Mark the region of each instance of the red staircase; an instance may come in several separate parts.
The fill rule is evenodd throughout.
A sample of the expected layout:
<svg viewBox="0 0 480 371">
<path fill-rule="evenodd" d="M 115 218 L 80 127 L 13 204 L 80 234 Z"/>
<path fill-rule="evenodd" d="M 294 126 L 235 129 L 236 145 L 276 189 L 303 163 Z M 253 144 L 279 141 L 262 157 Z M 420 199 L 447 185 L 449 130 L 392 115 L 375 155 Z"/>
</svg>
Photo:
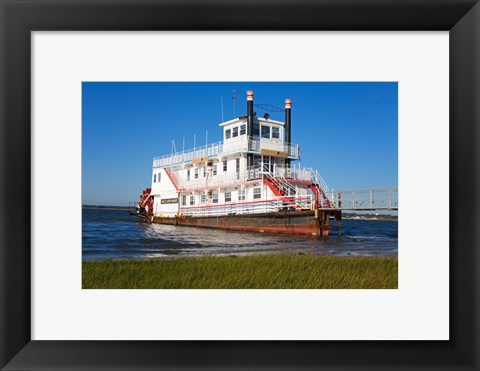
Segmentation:
<svg viewBox="0 0 480 371">
<path fill-rule="evenodd" d="M 279 197 L 286 196 L 286 194 L 279 186 L 277 181 L 273 178 L 269 179 L 270 178 L 264 178 L 264 182 L 267 184 L 274 194 L 275 196 Z"/>
<path fill-rule="evenodd" d="M 267 178 L 268 177 L 264 178 L 265 185 L 266 184 L 271 189 L 275 196 L 280 198 L 280 200 L 288 204 L 285 206 L 291 206 L 296 207 L 294 200 L 286 195 L 285 191 L 282 189 L 275 178 Z"/>
<path fill-rule="evenodd" d="M 334 207 L 328 198 L 323 190 L 318 184 L 312 183 L 309 187 L 312 191 L 315 197 L 316 203 L 316 208 L 334 208 Z"/>
</svg>

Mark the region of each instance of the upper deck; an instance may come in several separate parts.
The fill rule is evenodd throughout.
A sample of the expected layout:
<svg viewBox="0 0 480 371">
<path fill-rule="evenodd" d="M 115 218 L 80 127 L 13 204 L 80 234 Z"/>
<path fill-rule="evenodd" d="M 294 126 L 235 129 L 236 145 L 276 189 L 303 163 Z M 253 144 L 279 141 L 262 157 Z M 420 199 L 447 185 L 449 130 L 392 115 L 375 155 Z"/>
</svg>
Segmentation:
<svg viewBox="0 0 480 371">
<path fill-rule="evenodd" d="M 247 91 L 247 114 L 219 124 L 223 131 L 223 141 L 164 156 L 153 158 L 153 168 L 177 166 L 189 162 L 202 163 L 212 159 L 218 159 L 230 156 L 245 154 L 250 167 L 254 165 L 255 156 L 267 156 L 271 158 L 285 159 L 285 163 L 289 164 L 293 160 L 299 160 L 299 145 L 291 143 L 291 99 L 285 99 L 285 122 L 278 121 L 270 119 L 270 115 L 266 114 L 259 118 L 253 108 L 253 91 Z"/>
<path fill-rule="evenodd" d="M 273 142 L 269 139 L 241 136 L 237 138 L 229 139 L 227 144 L 222 141 L 187 150 L 173 154 L 156 157 L 153 160 L 153 168 L 165 167 L 169 167 L 177 165 L 206 157 L 210 158 L 217 158 L 240 153 L 250 153 L 260 155 L 277 155 L 293 160 L 299 160 L 300 148 L 298 144 L 294 144 L 288 145 L 284 143 Z"/>
</svg>

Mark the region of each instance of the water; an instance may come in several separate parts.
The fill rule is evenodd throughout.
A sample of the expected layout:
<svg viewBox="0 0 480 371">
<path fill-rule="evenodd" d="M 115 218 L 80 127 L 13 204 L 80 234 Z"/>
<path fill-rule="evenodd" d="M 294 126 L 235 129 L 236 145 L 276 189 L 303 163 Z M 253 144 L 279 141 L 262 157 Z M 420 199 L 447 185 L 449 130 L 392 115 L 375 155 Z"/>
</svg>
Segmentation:
<svg viewBox="0 0 480 371">
<path fill-rule="evenodd" d="M 236 255 L 285 253 L 292 254 L 368 255 L 396 254 L 398 250 L 398 223 L 391 221 L 359 220 L 343 220 L 342 236 L 318 237 L 225 231 L 201 228 L 138 223 L 136 216 L 130 216 L 126 210 L 97 210 L 83 209 L 83 259 L 150 258 L 232 254 Z"/>
</svg>

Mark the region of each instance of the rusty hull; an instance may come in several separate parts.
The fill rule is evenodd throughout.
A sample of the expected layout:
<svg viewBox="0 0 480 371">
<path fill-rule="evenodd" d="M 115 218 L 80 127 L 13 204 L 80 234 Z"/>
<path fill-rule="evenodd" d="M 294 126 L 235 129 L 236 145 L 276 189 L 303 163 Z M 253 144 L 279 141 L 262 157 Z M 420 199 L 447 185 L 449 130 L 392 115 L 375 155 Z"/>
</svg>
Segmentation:
<svg viewBox="0 0 480 371">
<path fill-rule="evenodd" d="M 341 223 L 341 212 L 328 210 L 309 210 L 307 211 L 284 211 L 276 213 L 249 214 L 243 215 L 212 216 L 200 217 L 185 216 L 167 217 L 153 217 L 152 223 L 211 228 L 229 230 L 272 233 L 328 236 L 331 229 L 340 229 L 336 226 L 330 226 L 330 216 L 333 215 Z"/>
</svg>

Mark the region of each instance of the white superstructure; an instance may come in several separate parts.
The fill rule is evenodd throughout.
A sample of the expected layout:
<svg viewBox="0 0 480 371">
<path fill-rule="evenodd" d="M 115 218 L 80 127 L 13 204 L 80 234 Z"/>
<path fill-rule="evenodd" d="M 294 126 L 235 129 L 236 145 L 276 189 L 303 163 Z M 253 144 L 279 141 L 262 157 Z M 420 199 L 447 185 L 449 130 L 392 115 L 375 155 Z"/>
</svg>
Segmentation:
<svg viewBox="0 0 480 371">
<path fill-rule="evenodd" d="M 257 117 L 253 111 L 253 91 L 247 91 L 247 115 L 219 124 L 223 131 L 223 141 L 192 149 L 179 153 L 153 158 L 152 184 L 150 197 L 153 197 L 153 210 L 147 210 L 155 216 L 162 217 L 174 217 L 179 215 L 206 216 L 274 212 L 286 208 L 298 210 L 313 209 L 323 202 L 327 202 L 326 197 L 318 197 L 326 188 L 317 171 L 307 168 L 302 168 L 297 164 L 300 154 L 300 145 L 290 143 L 291 133 L 291 99 L 285 101 L 285 122 L 271 120 L 267 114 L 264 118 Z"/>
</svg>

